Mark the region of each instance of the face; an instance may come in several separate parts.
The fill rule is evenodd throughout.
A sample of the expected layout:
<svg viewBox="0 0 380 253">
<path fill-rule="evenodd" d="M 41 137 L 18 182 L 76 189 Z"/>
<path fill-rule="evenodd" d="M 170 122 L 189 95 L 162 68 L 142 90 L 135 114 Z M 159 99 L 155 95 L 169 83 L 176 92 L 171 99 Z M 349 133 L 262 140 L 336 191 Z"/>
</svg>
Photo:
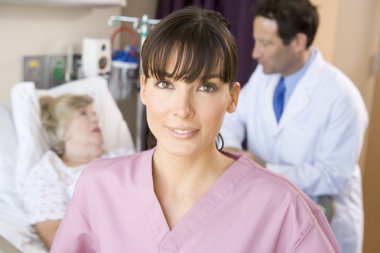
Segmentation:
<svg viewBox="0 0 380 253">
<path fill-rule="evenodd" d="M 73 112 L 67 123 L 65 133 L 64 140 L 66 143 L 70 142 L 77 145 L 96 145 L 103 146 L 103 140 L 99 126 L 98 122 L 98 118 L 96 114 L 91 105 L 90 105 L 77 111 Z"/>
<path fill-rule="evenodd" d="M 231 92 L 228 84 L 224 83 L 218 78 L 213 78 L 204 83 L 197 81 L 193 83 L 187 83 L 181 80 L 175 81 L 170 78 L 163 80 L 158 80 L 152 77 L 148 79 L 142 76 L 141 81 L 142 87 L 140 95 L 142 102 L 146 105 L 147 113 L 147 119 L 150 129 L 158 141 L 156 150 L 164 150 L 172 155 L 183 156 L 189 156 L 198 154 L 202 152 L 214 152 L 216 148 L 215 143 L 216 137 L 219 132 L 226 111 L 234 112 L 240 88 L 239 84 L 235 83 Z"/>
<path fill-rule="evenodd" d="M 295 45 L 295 41 L 291 41 L 289 45 L 285 45 L 281 39 L 278 34 L 278 27 L 276 21 L 259 16 L 254 19 L 253 24 L 253 37 L 255 41 L 255 46 L 252 53 L 252 57 L 258 61 L 262 65 L 264 73 L 268 74 L 279 73 L 285 76 L 295 72 L 295 68 L 297 67 L 299 59 L 297 55 Z"/>
</svg>

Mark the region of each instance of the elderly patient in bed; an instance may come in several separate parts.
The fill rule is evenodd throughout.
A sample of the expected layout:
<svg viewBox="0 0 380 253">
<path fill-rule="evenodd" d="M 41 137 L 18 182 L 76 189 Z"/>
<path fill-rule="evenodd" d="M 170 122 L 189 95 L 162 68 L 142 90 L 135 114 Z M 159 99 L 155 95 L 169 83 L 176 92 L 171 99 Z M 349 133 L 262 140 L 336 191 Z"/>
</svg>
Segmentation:
<svg viewBox="0 0 380 253">
<path fill-rule="evenodd" d="M 36 165 L 32 167 L 27 176 L 21 182 L 21 194 L 30 223 L 35 227 L 37 233 L 48 249 L 51 247 L 55 234 L 60 222 L 64 215 L 68 203 L 74 191 L 75 184 L 81 173 L 85 165 L 94 159 L 103 156 L 111 157 L 128 153 L 127 149 L 118 149 L 107 153 L 103 148 L 103 139 L 101 130 L 98 123 L 98 118 L 92 106 L 93 99 L 86 95 L 73 95 L 67 94 L 55 98 L 46 96 L 40 98 L 41 116 L 41 122 L 46 136 L 50 144 L 51 150 L 47 151 L 42 158 Z"/>
</svg>

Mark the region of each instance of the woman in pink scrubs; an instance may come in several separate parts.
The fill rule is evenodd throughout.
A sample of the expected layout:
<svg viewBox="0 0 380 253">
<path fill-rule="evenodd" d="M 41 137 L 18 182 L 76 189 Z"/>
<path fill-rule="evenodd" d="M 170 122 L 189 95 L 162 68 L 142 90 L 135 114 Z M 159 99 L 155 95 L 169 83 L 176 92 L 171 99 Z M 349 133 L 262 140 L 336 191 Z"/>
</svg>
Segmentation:
<svg viewBox="0 0 380 253">
<path fill-rule="evenodd" d="M 157 142 L 155 148 L 133 155 L 110 159 L 99 159 L 89 165 L 79 180 L 72 200 L 56 236 L 51 253 L 95 252 L 168 253 L 228 252 L 235 253 L 251 252 L 264 253 L 276 252 L 280 253 L 297 252 L 319 253 L 340 252 L 338 245 L 324 216 L 311 200 L 291 183 L 282 177 L 262 168 L 247 157 L 240 157 L 221 151 L 222 144 L 219 132 L 225 113 L 233 113 L 237 105 L 240 86 L 235 80 L 237 61 L 235 42 L 225 19 L 217 12 L 190 7 L 175 12 L 163 19 L 148 36 L 142 50 L 141 100 L 146 105 L 148 125 Z"/>
</svg>

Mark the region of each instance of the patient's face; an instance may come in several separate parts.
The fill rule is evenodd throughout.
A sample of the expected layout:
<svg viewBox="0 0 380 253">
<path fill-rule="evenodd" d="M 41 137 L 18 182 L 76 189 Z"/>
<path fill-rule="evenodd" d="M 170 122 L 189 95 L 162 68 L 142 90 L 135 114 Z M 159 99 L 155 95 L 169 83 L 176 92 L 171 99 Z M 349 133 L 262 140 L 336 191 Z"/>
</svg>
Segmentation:
<svg viewBox="0 0 380 253">
<path fill-rule="evenodd" d="M 65 134 L 65 142 L 70 142 L 74 143 L 78 145 L 96 145 L 103 146 L 103 140 L 100 127 L 99 126 L 98 118 L 95 111 L 93 109 L 90 105 L 84 108 L 77 111 L 73 112 L 67 124 Z"/>
</svg>

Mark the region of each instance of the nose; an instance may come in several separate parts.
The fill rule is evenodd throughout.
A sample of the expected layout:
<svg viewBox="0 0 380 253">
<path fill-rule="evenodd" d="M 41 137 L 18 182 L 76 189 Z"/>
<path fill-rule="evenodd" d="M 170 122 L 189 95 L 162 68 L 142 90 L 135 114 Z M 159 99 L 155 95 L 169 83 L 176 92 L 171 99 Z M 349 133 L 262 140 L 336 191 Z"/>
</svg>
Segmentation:
<svg viewBox="0 0 380 253">
<path fill-rule="evenodd" d="M 97 115 L 94 111 L 91 115 L 91 122 L 98 124 L 99 122 L 99 120 Z"/>
<path fill-rule="evenodd" d="M 259 46 L 256 44 L 255 44 L 252 51 L 252 55 L 251 55 L 254 60 L 255 58 L 255 60 L 259 58 L 261 53 L 260 52 Z"/>
<path fill-rule="evenodd" d="M 174 96 L 173 111 L 174 116 L 178 118 L 185 119 L 191 118 L 194 115 L 193 100 L 191 92 L 189 89 L 185 89 L 179 92 L 178 92 L 177 96 Z"/>
</svg>

